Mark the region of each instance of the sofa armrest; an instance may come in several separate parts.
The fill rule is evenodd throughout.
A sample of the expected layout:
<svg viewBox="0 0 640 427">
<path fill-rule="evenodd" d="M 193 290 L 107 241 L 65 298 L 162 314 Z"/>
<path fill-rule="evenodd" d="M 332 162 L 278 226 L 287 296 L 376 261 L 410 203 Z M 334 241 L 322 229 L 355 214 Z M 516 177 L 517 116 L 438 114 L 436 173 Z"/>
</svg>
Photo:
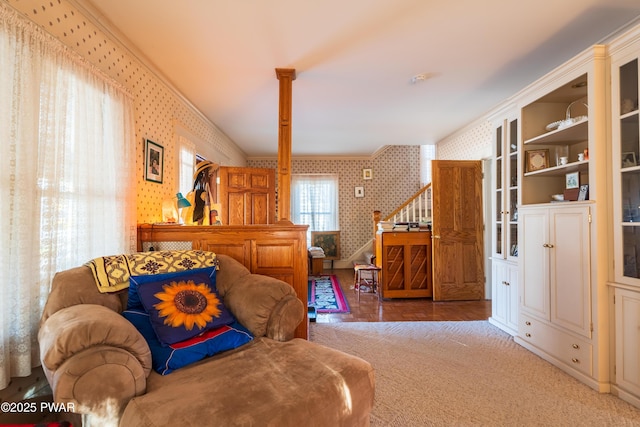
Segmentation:
<svg viewBox="0 0 640 427">
<path fill-rule="evenodd" d="M 41 361 L 57 402 L 75 402 L 77 412 L 94 414 L 105 410 L 107 400 L 111 410 L 120 411 L 132 397 L 144 393 L 146 388 L 146 379 L 151 369 L 151 355 L 148 345 L 136 328 L 121 315 L 106 307 L 92 304 L 81 304 L 62 309 L 54 313 L 42 324 L 38 335 Z"/>
<path fill-rule="evenodd" d="M 231 286 L 224 296 L 224 303 L 236 317 L 238 321 L 250 330 L 255 337 L 265 336 L 281 341 L 285 341 L 294 337 L 295 330 L 304 317 L 304 307 L 291 286 L 280 280 L 267 276 L 256 274 L 250 274 L 242 277 Z"/>
</svg>

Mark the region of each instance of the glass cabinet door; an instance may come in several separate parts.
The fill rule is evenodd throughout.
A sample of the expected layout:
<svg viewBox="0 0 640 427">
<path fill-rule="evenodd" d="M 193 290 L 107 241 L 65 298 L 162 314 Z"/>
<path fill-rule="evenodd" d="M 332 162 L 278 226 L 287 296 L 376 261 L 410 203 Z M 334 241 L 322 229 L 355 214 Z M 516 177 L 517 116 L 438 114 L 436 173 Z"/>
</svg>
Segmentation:
<svg viewBox="0 0 640 427">
<path fill-rule="evenodd" d="M 509 257 L 513 258 L 518 256 L 518 237 L 517 233 L 518 209 L 518 149 L 518 123 L 515 119 L 510 121 L 508 127 L 507 140 L 509 156 L 508 167 L 508 180 L 507 182 L 509 190 L 507 196 L 507 200 L 509 208 L 507 217 L 509 225 L 508 232 L 508 243 Z"/>
<path fill-rule="evenodd" d="M 495 179 L 494 200 L 495 200 L 494 237 L 493 247 L 494 251 L 494 255 L 500 258 L 504 258 L 503 249 L 503 226 L 504 212 L 503 175 L 503 167 L 504 161 L 502 147 L 503 149 L 504 126 L 498 126 L 495 130 L 495 138 L 494 142 L 495 146 L 495 171 L 494 175 Z"/>
<path fill-rule="evenodd" d="M 519 182 L 518 173 L 518 121 L 514 119 L 510 121 L 506 120 L 500 125 L 495 127 L 494 151 L 494 174 L 495 178 L 494 195 L 495 212 L 493 222 L 493 254 L 495 258 L 512 259 L 517 258 L 518 248 L 518 237 L 517 232 L 518 210 L 517 206 Z"/>
<path fill-rule="evenodd" d="M 616 194 L 617 214 L 616 223 L 621 226 L 616 235 L 621 237 L 616 240 L 616 258 L 623 262 L 616 262 L 616 274 L 618 281 L 632 283 L 634 279 L 640 278 L 640 168 L 639 164 L 640 146 L 640 132 L 638 110 L 639 93 L 638 88 L 638 58 L 619 66 L 618 73 L 618 99 L 613 104 L 614 130 L 614 170 L 619 170 L 618 194 Z"/>
</svg>

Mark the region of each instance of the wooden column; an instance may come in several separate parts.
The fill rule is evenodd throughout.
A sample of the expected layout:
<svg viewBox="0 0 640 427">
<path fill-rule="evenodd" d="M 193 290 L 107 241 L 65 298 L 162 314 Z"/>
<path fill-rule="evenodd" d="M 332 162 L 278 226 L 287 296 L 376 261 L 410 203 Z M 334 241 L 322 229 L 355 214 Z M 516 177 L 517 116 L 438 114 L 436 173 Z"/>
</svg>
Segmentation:
<svg viewBox="0 0 640 427">
<path fill-rule="evenodd" d="M 292 82 L 296 77 L 295 69 L 290 69 L 276 68 L 276 75 L 279 81 L 279 123 L 278 146 L 278 167 L 277 171 L 278 187 L 278 221 L 284 221 L 291 222 L 291 209 L 290 205 L 291 183 L 291 124 L 292 102 Z"/>
</svg>

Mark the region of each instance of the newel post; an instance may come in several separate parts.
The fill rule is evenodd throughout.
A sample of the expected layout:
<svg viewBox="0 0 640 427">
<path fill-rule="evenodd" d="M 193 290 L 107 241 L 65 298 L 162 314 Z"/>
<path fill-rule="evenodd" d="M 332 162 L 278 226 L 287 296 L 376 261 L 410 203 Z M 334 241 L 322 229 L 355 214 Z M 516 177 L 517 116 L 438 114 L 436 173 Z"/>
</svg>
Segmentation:
<svg viewBox="0 0 640 427">
<path fill-rule="evenodd" d="M 373 231 L 374 238 L 375 238 L 377 231 L 377 224 L 380 222 L 381 218 L 381 211 L 377 210 L 376 209 L 373 213 L 373 219 L 374 233 Z"/>
<path fill-rule="evenodd" d="M 292 82 L 296 77 L 295 69 L 290 69 L 276 68 L 276 75 L 279 81 L 279 122 L 278 145 L 278 167 L 277 171 L 278 187 L 278 221 L 291 222 L 291 208 L 290 204 L 291 184 L 291 124 L 292 102 Z"/>
</svg>

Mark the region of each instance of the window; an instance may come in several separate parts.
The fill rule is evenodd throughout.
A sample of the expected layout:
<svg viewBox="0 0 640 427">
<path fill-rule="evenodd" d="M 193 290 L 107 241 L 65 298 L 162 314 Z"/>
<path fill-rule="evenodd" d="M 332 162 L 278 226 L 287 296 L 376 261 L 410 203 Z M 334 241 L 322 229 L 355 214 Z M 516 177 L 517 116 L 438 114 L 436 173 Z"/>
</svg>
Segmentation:
<svg viewBox="0 0 640 427">
<path fill-rule="evenodd" d="M 179 192 L 186 196 L 193 188 L 194 180 L 193 176 L 195 169 L 195 160 L 196 156 L 195 151 L 195 144 L 184 136 L 178 134 L 178 163 L 179 161 L 178 170 L 179 175 L 178 184 L 179 184 L 178 191 Z"/>
<path fill-rule="evenodd" d="M 292 221 L 296 224 L 304 224 L 309 225 L 307 240 L 310 241 L 310 235 L 311 231 L 330 231 L 339 230 L 338 209 L 338 176 L 329 174 L 293 174 L 292 179 L 291 201 Z"/>
<path fill-rule="evenodd" d="M 135 143 L 133 97 L 118 84 L 81 60 L 71 51 L 61 46 L 60 42 L 0 2 L 0 124 L 0 234 L 4 238 L 0 250 L 0 270 L 4 274 L 0 286 L 0 312 L 12 314 L 10 320 L 0 323 L 0 390 L 8 385 L 11 376 L 27 376 L 38 363 L 37 336 L 41 314 L 55 272 L 78 266 L 95 257 L 135 250 Z"/>
</svg>

